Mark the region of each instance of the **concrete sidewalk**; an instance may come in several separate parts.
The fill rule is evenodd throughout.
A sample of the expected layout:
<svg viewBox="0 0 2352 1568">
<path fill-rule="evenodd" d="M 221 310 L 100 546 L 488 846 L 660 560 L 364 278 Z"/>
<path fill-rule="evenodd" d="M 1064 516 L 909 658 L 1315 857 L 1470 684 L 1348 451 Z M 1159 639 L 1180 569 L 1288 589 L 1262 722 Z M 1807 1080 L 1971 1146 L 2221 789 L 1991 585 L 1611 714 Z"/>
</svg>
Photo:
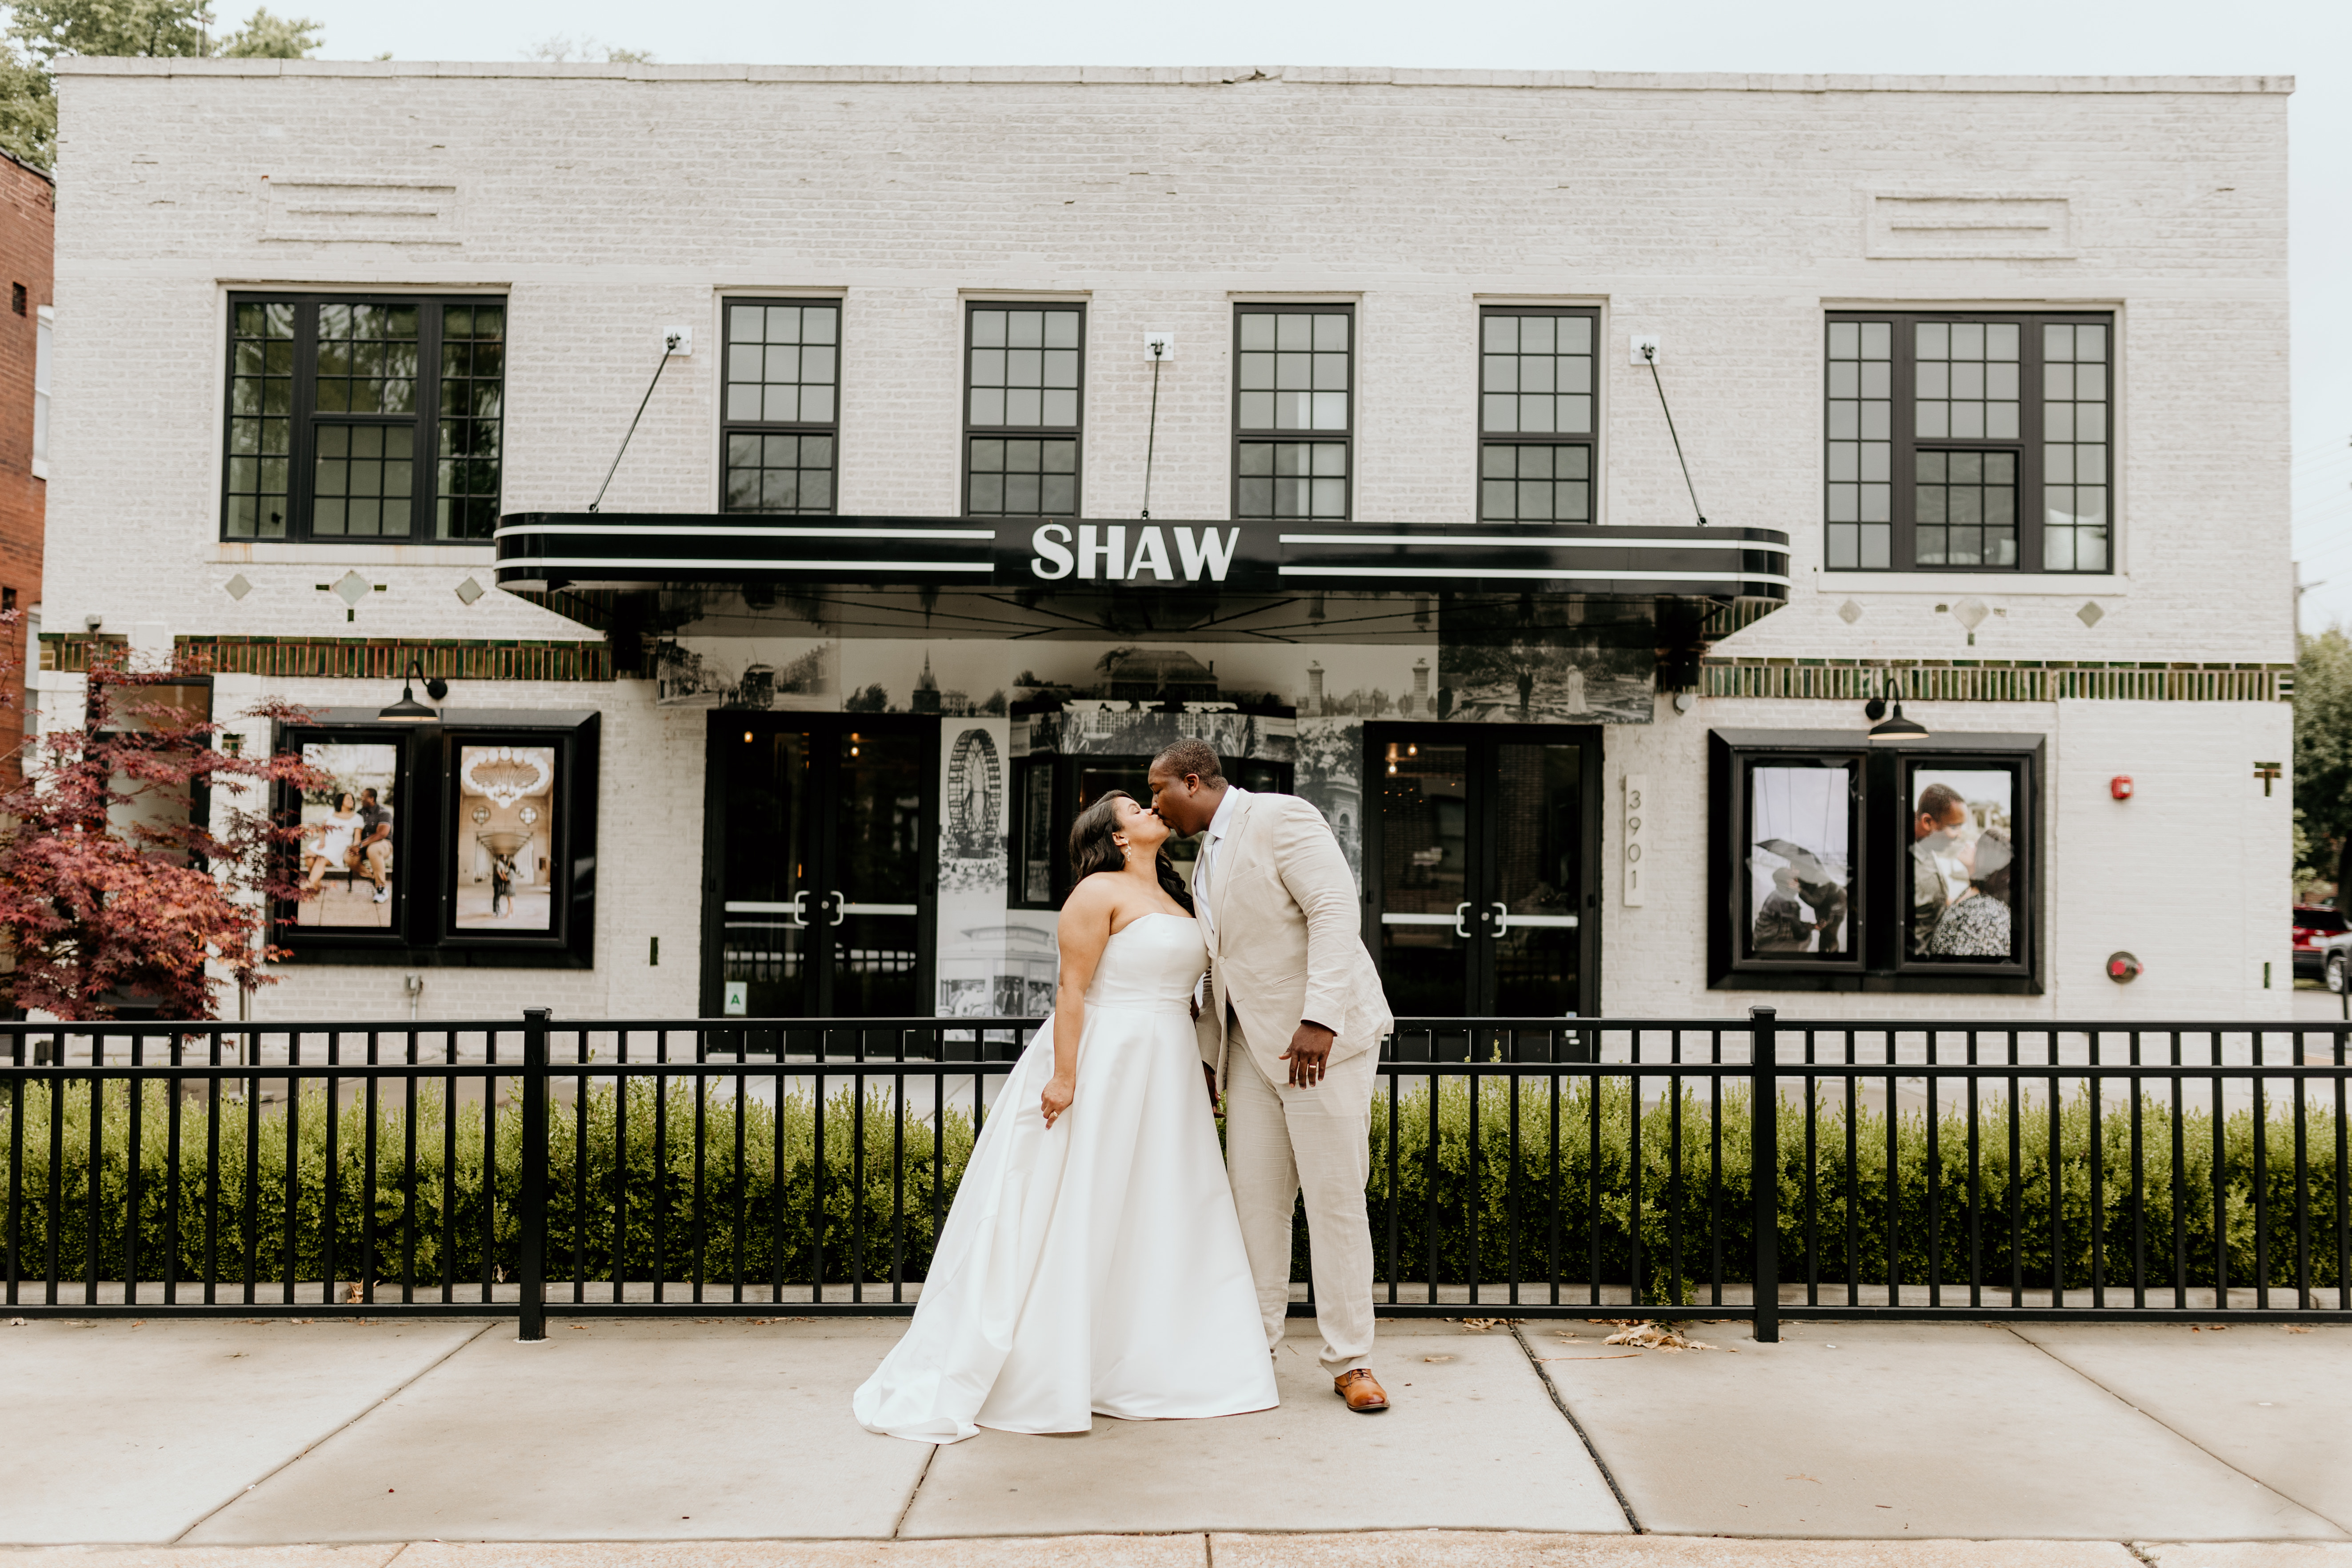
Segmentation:
<svg viewBox="0 0 2352 1568">
<path fill-rule="evenodd" d="M 1717 1351 L 1631 1352 L 1601 1343 L 1607 1328 L 1545 1321 L 1480 1330 L 1452 1322 L 1384 1322 L 1379 1366 L 1398 1404 L 1386 1416 L 1350 1416 L 1329 1393 L 1303 1326 L 1279 1356 L 1280 1409 L 1197 1424 L 1097 1422 L 1093 1433 L 1050 1438 L 990 1433 L 942 1450 L 864 1434 L 849 1418 L 847 1396 L 903 1329 L 902 1320 L 558 1321 L 544 1344 L 516 1343 L 511 1321 L 39 1321 L 0 1328 L 1 1545 L 75 1549 L 7 1552 L 5 1564 L 249 1563 L 281 1568 L 655 1563 L 679 1567 L 1073 1563 L 1471 1568 L 1471 1564 L 2160 1563 L 2166 1568 L 2352 1568 L 2352 1469 L 2343 1459 L 2352 1391 L 2352 1328 L 1786 1324 L 1781 1343 L 1759 1346 L 1737 1322 L 1694 1327 Z"/>
</svg>

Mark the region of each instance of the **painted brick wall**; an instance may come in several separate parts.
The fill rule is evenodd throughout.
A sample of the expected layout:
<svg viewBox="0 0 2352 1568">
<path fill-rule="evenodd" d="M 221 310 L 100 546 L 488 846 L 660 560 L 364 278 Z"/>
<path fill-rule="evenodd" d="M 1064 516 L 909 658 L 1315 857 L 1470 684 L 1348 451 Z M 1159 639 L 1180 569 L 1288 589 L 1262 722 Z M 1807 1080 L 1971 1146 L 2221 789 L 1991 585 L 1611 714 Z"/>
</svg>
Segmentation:
<svg viewBox="0 0 2352 1568">
<path fill-rule="evenodd" d="M 48 178 L 13 159 L 0 157 L 0 583 L 26 617 L 41 603 L 46 479 L 34 474 L 35 379 L 39 308 L 53 303 L 54 189 Z M 0 680 L 10 700 L 0 710 L 0 781 L 14 782 L 17 776 L 16 759 L 24 735 L 28 620 L 22 620 L 11 630 L 0 634 L 0 648 L 14 670 Z M 16 314 L 16 300 L 21 289 L 24 310 Z"/>
<path fill-rule="evenodd" d="M 499 593 L 467 608 L 453 591 L 488 554 L 463 547 L 222 546 L 215 538 L 226 292 L 248 285 L 489 289 L 510 300 L 507 510 L 581 508 L 601 480 L 672 323 L 695 327 L 698 352 L 668 368 L 607 499 L 611 509 L 705 510 L 716 504 L 720 300 L 737 292 L 824 293 L 845 300 L 841 504 L 847 512 L 951 514 L 958 503 L 960 300 L 981 293 L 1088 300 L 1087 511 L 1120 517 L 1140 506 L 1150 329 L 1179 338 L 1161 385 L 1151 508 L 1161 517 L 1222 518 L 1228 508 L 1231 309 L 1234 299 L 1351 300 L 1359 305 L 1358 516 L 1462 521 L 1475 516 L 1475 312 L 1482 300 L 1581 301 L 1603 307 L 1601 521 L 1682 524 L 1691 510 L 1648 374 L 1628 363 L 1627 335 L 1654 331 L 1685 450 L 1710 519 L 1786 529 L 1797 545 L 1791 603 L 1718 648 L 1751 657 L 2276 661 L 2293 658 L 2287 493 L 2284 80 L 2260 79 L 1985 79 L 1581 76 L 1295 70 L 1042 72 L 94 60 L 64 66 L 61 167 L 76 191 L 58 229 L 62 405 L 47 616 L 59 628 L 94 614 L 148 649 L 184 634 L 572 637 L 577 626 Z M 1822 312 L 1905 303 L 2114 309 L 2118 314 L 2120 571 L 2105 578 L 1831 578 L 1821 565 Z M 2258 1014 L 2284 1007 L 2288 792 L 2263 800 L 2248 762 L 2288 753 L 2283 703 L 1926 704 L 1935 726 L 2050 734 L 2052 993 L 1998 1004 L 2001 1014 Z M 607 718 L 596 971 L 427 973 L 427 1016 L 520 1008 L 679 1014 L 693 1008 L 703 716 L 654 710 L 643 684 L 464 689 L 462 705 L 602 706 Z M 1854 727 L 1852 705 L 1725 699 L 1607 734 L 1608 782 L 1645 771 L 1660 794 L 1647 908 L 1617 907 L 1612 805 L 1605 1003 L 1612 1011 L 1713 1014 L 1766 997 L 1704 990 L 1705 730 L 1711 725 Z M 2064 198 L 2064 256 L 1945 260 L 1870 255 L 1874 196 Z M 270 181 L 393 180 L 449 192 L 431 243 L 273 238 Z M 299 971 L 263 1001 L 272 1016 L 406 1010 L 398 969 Z M 1818 997 L 1810 1010 L 1920 1016 L 1948 998 Z M 350 566 L 385 584 L 352 621 L 318 586 Z M 287 679 L 270 687 L 306 702 L 375 700 L 379 686 Z M 2150 963 L 2136 986 L 2114 987 L 2096 968 L 2118 946 Z M 1990 607 L 1974 644 L 1944 607 L 1973 594 Z M 2126 807 L 2105 795 L 2118 771 L 2143 785 Z"/>
<path fill-rule="evenodd" d="M 1798 541 L 1796 601 L 1726 651 L 1949 658 L 1966 635 L 1933 607 L 1971 589 L 2001 612 L 1979 629 L 1979 658 L 2291 658 L 2286 489 L 2284 87 L 2281 80 L 1540 77 L 1314 70 L 1053 73 L 89 60 L 64 77 L 61 165 L 78 190 L 59 234 L 68 334 L 58 378 L 78 416 L 64 434 L 51 619 L 186 631 L 347 634 L 354 623 L 315 584 L 352 564 L 389 587 L 359 610 L 359 634 L 560 637 L 562 622 L 501 595 L 467 609 L 451 592 L 486 553 L 460 548 L 222 547 L 215 540 L 224 294 L 238 282 L 501 289 L 511 300 L 508 509 L 581 507 L 594 491 L 673 322 L 697 326 L 699 352 L 667 374 L 607 504 L 692 510 L 714 505 L 719 296 L 731 289 L 846 291 L 842 497 L 845 510 L 945 514 L 957 506 L 959 291 L 1061 291 L 1094 301 L 1086 476 L 1090 510 L 1117 516 L 1139 504 L 1147 328 L 1180 334 L 1163 384 L 1154 508 L 1168 516 L 1223 516 L 1227 496 L 1230 300 L 1267 293 L 1360 300 L 1359 516 L 1467 520 L 1475 479 L 1473 324 L 1482 298 L 1604 301 L 1604 521 L 1681 523 L 1690 510 L 1647 374 L 1626 363 L 1626 334 L 1654 330 L 1701 499 L 1715 521 L 1786 528 Z M 1820 581 L 1821 310 L 1890 300 L 2114 306 L 2120 311 L 2122 575 L 2101 580 Z M 1872 197 L 1885 195 L 2064 197 L 2069 256 L 2018 259 L 1893 259 L 1866 254 Z M 433 244 L 271 238 L 270 180 L 400 180 L 454 191 Z M 237 604 L 218 586 L 240 570 L 257 590 Z M 2074 614 L 2095 597 L 2107 617 L 2089 629 Z"/>
</svg>

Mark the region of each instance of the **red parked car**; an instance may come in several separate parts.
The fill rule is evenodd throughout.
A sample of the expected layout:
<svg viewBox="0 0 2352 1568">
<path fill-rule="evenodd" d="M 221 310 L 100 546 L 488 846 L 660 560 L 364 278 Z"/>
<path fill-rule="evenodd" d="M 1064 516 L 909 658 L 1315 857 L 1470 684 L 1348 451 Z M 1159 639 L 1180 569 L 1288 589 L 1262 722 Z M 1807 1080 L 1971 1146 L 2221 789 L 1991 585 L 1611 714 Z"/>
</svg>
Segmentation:
<svg viewBox="0 0 2352 1568">
<path fill-rule="evenodd" d="M 2293 974 L 2297 978 L 2325 978 L 2332 990 L 2342 990 L 2345 974 L 2345 938 L 2348 932 L 2346 917 L 2336 909 L 2297 904 L 2293 910 Z"/>
</svg>

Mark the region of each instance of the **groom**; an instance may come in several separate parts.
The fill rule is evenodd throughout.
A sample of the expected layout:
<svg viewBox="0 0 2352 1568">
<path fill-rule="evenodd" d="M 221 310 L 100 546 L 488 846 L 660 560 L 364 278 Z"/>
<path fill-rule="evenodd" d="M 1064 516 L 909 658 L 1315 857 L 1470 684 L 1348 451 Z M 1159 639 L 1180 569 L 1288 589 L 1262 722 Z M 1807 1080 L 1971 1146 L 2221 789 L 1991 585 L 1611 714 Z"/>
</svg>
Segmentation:
<svg viewBox="0 0 2352 1568">
<path fill-rule="evenodd" d="M 1333 834 L 1314 806 L 1293 795 L 1252 793 L 1228 784 L 1212 747 L 1191 738 L 1173 743 L 1154 759 L 1148 777 L 1155 811 L 1179 835 L 1204 833 L 1192 889 L 1211 958 L 1209 998 L 1199 1017 L 1200 1040 L 1212 1099 L 1223 1087 L 1231 1185 L 1271 1348 L 1279 1344 L 1288 1307 L 1293 1215 L 1299 1193 L 1305 1195 L 1322 1363 L 1351 1412 L 1385 1411 L 1389 1399 L 1368 1366 L 1373 1336 L 1372 1253 L 1366 1207 L 1370 1112 L 1380 1040 L 1393 1027 L 1375 968 L 1360 940 L 1356 884 Z"/>
</svg>

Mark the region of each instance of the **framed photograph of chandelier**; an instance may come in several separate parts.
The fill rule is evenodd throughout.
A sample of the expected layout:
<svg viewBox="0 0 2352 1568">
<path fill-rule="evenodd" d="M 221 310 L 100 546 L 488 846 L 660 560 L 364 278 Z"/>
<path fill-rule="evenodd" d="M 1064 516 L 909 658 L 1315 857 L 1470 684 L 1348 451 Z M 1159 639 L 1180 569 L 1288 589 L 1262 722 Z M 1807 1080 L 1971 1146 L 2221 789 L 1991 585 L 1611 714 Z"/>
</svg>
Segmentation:
<svg viewBox="0 0 2352 1568">
<path fill-rule="evenodd" d="M 457 743 L 453 783 L 459 815 L 452 922 L 457 931 L 546 933 L 552 929 L 555 853 L 561 828 L 556 804 L 557 747 L 551 745 Z"/>
<path fill-rule="evenodd" d="M 595 725 L 560 730 L 520 727 L 495 730 L 450 725 L 445 731 L 442 940 L 454 946 L 564 947 L 589 952 L 589 914 L 593 888 Z"/>
</svg>

